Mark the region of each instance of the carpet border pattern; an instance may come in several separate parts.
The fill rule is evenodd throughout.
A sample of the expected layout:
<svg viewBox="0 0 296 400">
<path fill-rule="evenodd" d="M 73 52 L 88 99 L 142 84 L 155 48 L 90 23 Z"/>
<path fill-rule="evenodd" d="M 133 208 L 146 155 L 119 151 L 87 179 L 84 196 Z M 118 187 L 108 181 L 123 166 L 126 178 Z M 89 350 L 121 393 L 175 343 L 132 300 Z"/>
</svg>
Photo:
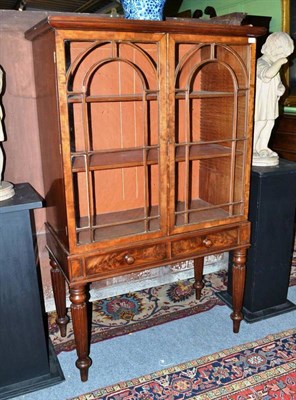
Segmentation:
<svg viewBox="0 0 296 400">
<path fill-rule="evenodd" d="M 165 380 L 168 375 L 178 374 L 191 369 L 203 367 L 228 356 L 234 356 L 238 353 L 252 351 L 253 348 L 268 346 L 273 349 L 277 342 L 296 335 L 296 328 L 284 331 L 277 334 L 272 334 L 258 340 L 246 343 L 224 350 L 200 358 L 158 371 L 136 378 L 105 387 L 70 399 L 68 400 L 104 400 L 127 399 L 131 400 L 138 399 L 159 399 L 162 397 L 134 397 L 133 395 L 125 397 L 122 391 L 131 389 L 140 385 L 148 385 L 149 383 L 153 386 L 155 380 Z M 287 388 L 287 395 L 281 393 L 281 397 L 273 397 L 288 400 L 296 399 L 296 337 L 288 347 L 295 354 L 292 358 L 283 354 L 284 361 L 280 363 L 275 360 L 273 365 L 266 369 L 261 371 L 256 371 L 250 375 L 226 384 L 221 384 L 219 387 L 207 390 L 197 395 L 180 397 L 180 399 L 196 399 L 200 400 L 223 399 L 257 399 L 270 398 L 258 393 L 257 390 L 262 390 L 263 385 L 267 382 L 267 386 L 274 386 L 279 385 L 279 390 L 282 390 L 281 383 L 281 379 L 285 379 L 289 381 L 293 389 Z M 251 391 L 251 395 L 247 395 L 246 391 Z M 176 397 L 166 397 L 167 400 L 175 398 Z M 246 393 L 246 397 L 242 396 L 241 393 Z M 272 384 L 268 385 L 269 380 Z"/>
</svg>

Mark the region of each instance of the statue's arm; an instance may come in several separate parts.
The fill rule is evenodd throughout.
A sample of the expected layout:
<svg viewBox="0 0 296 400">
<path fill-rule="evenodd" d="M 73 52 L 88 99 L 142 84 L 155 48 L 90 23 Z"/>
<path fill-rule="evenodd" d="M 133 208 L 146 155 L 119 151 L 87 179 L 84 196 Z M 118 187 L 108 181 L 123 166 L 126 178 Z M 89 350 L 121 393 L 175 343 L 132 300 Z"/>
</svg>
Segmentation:
<svg viewBox="0 0 296 400">
<path fill-rule="evenodd" d="M 270 79 L 274 78 L 275 76 L 279 71 L 282 65 L 288 62 L 288 59 L 286 58 L 280 58 L 272 64 L 269 68 L 265 69 L 265 78 Z"/>
</svg>

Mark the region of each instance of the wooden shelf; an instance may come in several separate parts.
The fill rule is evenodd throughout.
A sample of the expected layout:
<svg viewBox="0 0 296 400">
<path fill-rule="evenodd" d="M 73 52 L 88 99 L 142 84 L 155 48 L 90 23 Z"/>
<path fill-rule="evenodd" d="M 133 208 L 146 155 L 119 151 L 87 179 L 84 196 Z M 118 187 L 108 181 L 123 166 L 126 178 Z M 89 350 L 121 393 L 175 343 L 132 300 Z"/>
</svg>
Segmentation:
<svg viewBox="0 0 296 400">
<path fill-rule="evenodd" d="M 136 234 L 140 234 L 145 232 L 145 220 L 149 227 L 147 231 L 152 232 L 160 229 L 160 219 L 157 205 L 150 208 L 149 216 L 145 218 L 144 208 L 140 208 L 98 215 L 93 218 L 94 222 L 92 227 L 88 226 L 88 217 L 81 217 L 76 228 L 79 245 L 80 244 L 90 243 L 90 235 L 92 235 L 92 241 L 97 241 L 106 240 L 112 238 L 128 236 Z M 228 218 L 232 216 L 224 208 L 231 205 L 225 205 L 217 206 L 200 199 L 196 199 L 191 202 L 188 212 L 188 224 L 196 224 L 205 221 Z M 176 226 L 187 225 L 184 221 L 185 211 L 184 202 L 178 202 L 176 206 L 176 218 L 175 222 Z M 238 203 L 232 203 L 237 205 Z"/>
<path fill-rule="evenodd" d="M 247 89 L 241 89 L 236 92 L 233 91 L 229 92 L 224 92 L 216 91 L 218 92 L 212 91 L 193 91 L 189 93 L 189 98 L 192 99 L 213 98 L 222 98 L 226 97 L 243 96 L 245 91 L 247 91 Z M 176 90 L 176 96 L 175 94 L 176 99 L 185 99 L 186 97 L 186 91 L 182 89 L 178 89 L 180 90 Z"/>
<path fill-rule="evenodd" d="M 188 210 L 188 224 L 194 224 L 199 223 L 205 221 L 228 218 L 230 217 L 230 214 L 221 206 L 214 205 L 200 199 L 195 200 L 191 201 L 190 206 Z M 176 210 L 175 225 L 178 226 L 187 225 L 184 223 L 185 211 L 185 206 L 184 202 L 178 202 L 176 206 Z"/>
<path fill-rule="evenodd" d="M 194 160 L 208 158 L 226 157 L 231 155 L 231 149 L 227 147 L 217 144 L 196 144 L 190 145 L 189 152 L 189 160 Z M 178 162 L 185 161 L 185 155 L 186 145 L 179 145 L 176 149 L 176 161 Z"/>
<path fill-rule="evenodd" d="M 235 93 L 233 92 L 223 92 L 203 91 L 195 91 L 189 93 L 189 98 L 192 99 L 204 98 L 223 97 L 231 97 L 235 96 Z M 186 91 L 182 90 L 178 91 L 176 91 L 176 96 L 175 94 L 176 99 L 185 99 L 186 97 Z"/>
<path fill-rule="evenodd" d="M 78 93 L 68 94 L 68 103 L 81 103 L 85 101 L 87 103 L 97 103 L 101 102 L 105 103 L 110 102 L 123 102 L 142 101 L 144 100 L 149 101 L 158 99 L 158 93 L 154 92 L 149 93 L 129 94 L 119 94 L 97 95 L 87 95 L 84 101 L 84 97 L 83 93 Z"/>
<path fill-rule="evenodd" d="M 158 164 L 158 148 L 151 148 L 147 149 L 130 149 L 109 151 L 91 154 L 89 156 L 89 171 L 135 167 L 144 165 L 144 152 L 147 151 L 147 156 L 146 165 Z M 217 144 L 195 144 L 190 145 L 189 154 L 189 161 L 208 158 L 226 157 L 231 156 L 231 149 L 227 147 Z M 72 171 L 76 173 L 85 171 L 85 165 L 84 158 L 86 154 L 72 153 Z M 176 162 L 180 162 L 185 161 L 185 152 L 186 144 L 182 145 L 178 145 L 176 149 Z"/>
<path fill-rule="evenodd" d="M 152 93 L 120 94 L 96 95 L 87 95 L 85 98 L 85 103 L 114 102 L 123 102 L 142 101 L 144 100 L 149 101 L 158 99 L 158 92 L 150 92 Z M 232 91 L 233 92 L 225 92 L 203 91 L 194 91 L 189 93 L 189 99 L 216 98 L 222 98 L 227 97 L 242 96 L 247 89 L 240 89 L 237 93 Z M 82 93 L 69 93 L 68 96 L 68 103 L 82 103 L 84 98 Z M 186 99 L 186 91 L 181 89 L 176 91 L 175 99 Z"/>
<path fill-rule="evenodd" d="M 158 164 L 158 148 L 151 148 L 147 149 L 127 149 L 123 150 L 109 151 L 91 154 L 89 156 L 89 171 L 97 170 L 101 170 L 142 166 L 144 165 L 144 152 L 147 151 L 147 157 L 146 164 L 149 165 Z M 87 156 L 82 154 L 80 155 L 73 155 L 72 162 L 72 172 L 85 172 L 85 166 L 84 157 Z"/>
<path fill-rule="evenodd" d="M 94 222 L 91 228 L 88 225 L 88 217 L 81 217 L 77 225 L 79 226 L 76 230 L 79 244 L 90 243 L 90 235 L 92 235 L 92 241 L 97 241 L 106 240 L 119 237 L 128 236 L 145 232 L 145 223 L 148 227 L 148 231 L 151 232 L 156 231 L 160 229 L 160 225 L 159 206 L 153 206 L 149 208 L 148 217 L 145 217 L 145 212 L 144 208 L 140 208 L 121 211 L 118 212 L 106 213 L 94 216 Z"/>
</svg>

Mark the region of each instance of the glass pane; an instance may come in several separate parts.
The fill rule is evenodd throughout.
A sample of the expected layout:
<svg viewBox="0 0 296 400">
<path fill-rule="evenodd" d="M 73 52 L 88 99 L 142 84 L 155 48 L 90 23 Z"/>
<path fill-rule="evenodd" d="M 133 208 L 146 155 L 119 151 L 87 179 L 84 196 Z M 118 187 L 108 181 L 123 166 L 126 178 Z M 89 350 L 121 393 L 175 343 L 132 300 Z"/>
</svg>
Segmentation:
<svg viewBox="0 0 296 400">
<path fill-rule="evenodd" d="M 243 168 L 247 123 L 246 119 L 247 109 L 247 77 L 245 65 L 248 61 L 249 53 L 248 46 L 235 46 L 231 47 L 223 44 L 178 45 L 176 47 L 176 55 L 175 114 L 175 183 L 175 225 L 180 226 L 224 219 L 243 214 L 243 204 L 244 172 Z"/>
<path fill-rule="evenodd" d="M 243 175 L 242 164 L 242 155 L 236 155 L 237 164 L 235 170 L 235 181 L 236 185 L 231 185 L 233 169 L 231 163 L 231 157 L 225 157 L 190 161 L 188 165 L 184 162 L 178 163 L 176 169 L 177 184 L 176 199 L 176 217 L 175 222 L 176 226 L 191 224 L 227 218 L 233 216 L 241 215 L 243 211 L 242 208 L 243 201 L 242 180 Z"/>
<path fill-rule="evenodd" d="M 115 169 L 95 171 L 91 175 L 92 185 L 95 189 L 91 200 L 94 211 L 94 217 L 89 219 L 87 206 L 80 207 L 77 221 L 78 233 L 78 240 L 79 244 L 142 233 L 146 233 L 159 230 L 160 220 L 159 216 L 158 183 L 159 179 L 157 166 L 151 166 L 146 168 L 142 167 Z M 77 180 L 78 194 L 80 201 L 80 205 L 83 194 L 87 193 L 86 186 L 84 181 L 85 173 L 81 178 Z"/>
<path fill-rule="evenodd" d="M 138 234 L 147 234 L 160 229 L 159 202 L 159 107 L 158 103 L 159 95 L 157 63 L 158 47 L 157 43 L 136 43 L 120 41 L 73 42 L 67 52 L 72 61 L 68 75 L 68 112 L 72 127 L 70 131 L 71 143 L 71 155 L 75 204 L 77 240 L 78 244 L 83 244 Z"/>
</svg>

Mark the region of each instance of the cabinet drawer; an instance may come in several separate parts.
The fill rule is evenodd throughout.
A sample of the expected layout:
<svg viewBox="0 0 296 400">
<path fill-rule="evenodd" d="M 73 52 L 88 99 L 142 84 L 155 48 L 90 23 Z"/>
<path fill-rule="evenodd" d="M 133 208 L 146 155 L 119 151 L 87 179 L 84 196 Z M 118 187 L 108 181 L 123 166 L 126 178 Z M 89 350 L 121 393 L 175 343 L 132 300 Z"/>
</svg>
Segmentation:
<svg viewBox="0 0 296 400">
<path fill-rule="evenodd" d="M 121 271 L 129 269 L 131 270 L 135 267 L 142 265 L 155 263 L 166 259 L 167 255 L 166 244 L 159 244 L 145 247 L 128 249 L 117 252 L 110 253 L 89 257 L 85 261 L 86 275 L 89 276 L 100 274 L 105 275 L 111 274 L 116 271 Z"/>
<path fill-rule="evenodd" d="M 198 255 L 200 253 L 206 253 L 210 254 L 221 250 L 227 249 L 228 247 L 232 247 L 238 244 L 238 233 L 237 229 L 232 229 L 216 233 L 213 233 L 206 235 L 197 236 L 192 238 L 173 241 L 171 245 L 171 249 L 172 257 L 181 257 Z"/>
</svg>

